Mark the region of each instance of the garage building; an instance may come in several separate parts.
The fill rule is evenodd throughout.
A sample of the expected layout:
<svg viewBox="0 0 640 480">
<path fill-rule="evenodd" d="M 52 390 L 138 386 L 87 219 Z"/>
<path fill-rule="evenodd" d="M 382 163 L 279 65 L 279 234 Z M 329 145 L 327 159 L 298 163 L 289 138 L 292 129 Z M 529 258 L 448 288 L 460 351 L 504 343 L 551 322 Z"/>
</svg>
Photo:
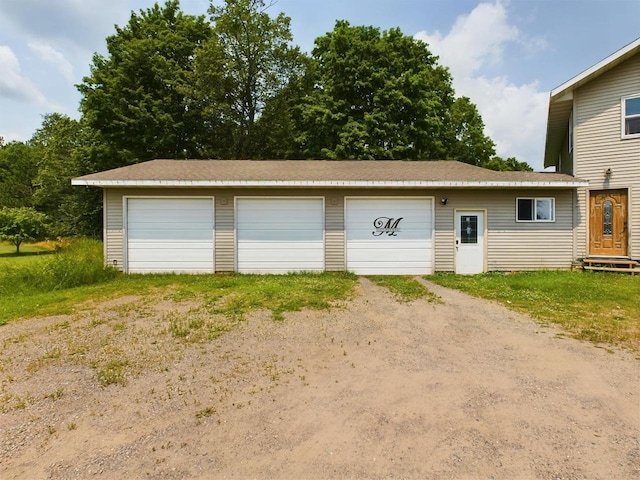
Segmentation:
<svg viewBox="0 0 640 480">
<path fill-rule="evenodd" d="M 104 188 L 104 231 L 105 261 L 129 273 L 164 272 L 199 273 L 227 272 L 258 273 L 284 273 L 294 271 L 352 271 L 358 274 L 429 274 L 439 271 L 478 273 L 491 270 L 528 270 L 544 268 L 569 268 L 574 257 L 572 207 L 577 189 L 587 183 L 566 174 L 523 172 L 497 172 L 453 161 L 299 161 L 203 160 L 155 160 L 72 179 L 73 185 Z"/>
</svg>

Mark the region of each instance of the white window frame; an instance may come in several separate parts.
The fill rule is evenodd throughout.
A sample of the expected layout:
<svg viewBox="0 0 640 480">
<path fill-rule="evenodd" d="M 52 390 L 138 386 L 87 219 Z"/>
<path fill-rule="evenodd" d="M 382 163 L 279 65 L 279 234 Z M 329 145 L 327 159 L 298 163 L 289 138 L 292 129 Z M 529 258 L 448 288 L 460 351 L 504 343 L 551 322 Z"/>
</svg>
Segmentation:
<svg viewBox="0 0 640 480">
<path fill-rule="evenodd" d="M 521 223 L 551 223 L 555 222 L 555 197 L 516 197 L 516 222 Z M 531 200 L 533 205 L 532 220 L 523 220 L 519 219 L 519 200 Z M 538 203 L 543 201 L 549 201 L 551 205 L 551 219 L 537 219 L 537 207 Z"/>
<path fill-rule="evenodd" d="M 631 95 L 625 96 L 621 98 L 621 134 L 622 138 L 640 138 L 640 133 L 628 134 L 626 132 L 626 122 L 627 118 L 640 118 L 640 114 L 638 114 L 627 116 L 626 113 L 626 101 L 632 99 L 640 98 L 640 94 Z"/>
</svg>

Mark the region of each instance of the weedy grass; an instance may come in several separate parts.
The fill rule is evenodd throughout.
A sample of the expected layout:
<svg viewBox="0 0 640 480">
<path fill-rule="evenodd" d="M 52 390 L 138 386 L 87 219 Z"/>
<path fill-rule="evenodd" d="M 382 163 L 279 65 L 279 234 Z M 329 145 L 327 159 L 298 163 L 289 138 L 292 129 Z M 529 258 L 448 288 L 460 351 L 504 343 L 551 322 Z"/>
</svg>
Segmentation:
<svg viewBox="0 0 640 480">
<path fill-rule="evenodd" d="M 431 303 L 442 303 L 442 299 L 412 277 L 408 276 L 379 275 L 381 276 L 368 276 L 367 278 L 377 285 L 389 289 L 394 295 L 399 302 L 410 302 L 419 299 L 424 298 Z"/>
<path fill-rule="evenodd" d="M 240 320 L 248 313 L 255 310 L 266 309 L 271 311 L 274 319 L 281 320 L 285 312 L 298 311 L 304 308 L 324 309 L 351 297 L 358 277 L 349 273 L 294 273 L 283 275 L 250 275 L 232 274 L 198 275 L 155 274 L 145 275 L 125 275 L 103 264 L 102 242 L 86 239 L 73 239 L 54 254 L 44 256 L 28 263 L 19 261 L 20 257 L 0 258 L 0 326 L 13 319 L 71 313 L 76 310 L 89 307 L 82 304 L 91 300 L 97 302 L 125 295 L 143 295 L 171 286 L 172 298 L 177 301 L 196 299 L 203 301 L 209 313 Z M 191 325 L 190 330 L 198 330 Z"/>
<path fill-rule="evenodd" d="M 475 296 L 498 301 L 515 310 L 530 315 L 541 323 L 551 323 L 559 325 L 575 338 L 618 346 L 640 352 L 640 277 L 599 272 L 561 271 L 539 271 L 516 273 L 492 273 L 470 276 L 447 274 L 437 274 L 426 278 L 440 285 L 461 290 Z"/>
</svg>

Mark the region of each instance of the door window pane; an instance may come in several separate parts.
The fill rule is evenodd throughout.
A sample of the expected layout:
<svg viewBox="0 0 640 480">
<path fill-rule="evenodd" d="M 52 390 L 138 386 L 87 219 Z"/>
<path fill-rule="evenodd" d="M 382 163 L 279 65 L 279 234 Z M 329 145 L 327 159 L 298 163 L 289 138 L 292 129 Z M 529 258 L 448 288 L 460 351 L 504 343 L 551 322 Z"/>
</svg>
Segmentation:
<svg viewBox="0 0 640 480">
<path fill-rule="evenodd" d="M 603 235 L 612 235 L 612 228 L 613 206 L 611 200 L 606 200 L 603 204 Z"/>
<path fill-rule="evenodd" d="M 460 221 L 460 231 L 461 235 L 460 236 L 462 244 L 478 244 L 478 217 L 475 215 L 462 215 Z"/>
</svg>

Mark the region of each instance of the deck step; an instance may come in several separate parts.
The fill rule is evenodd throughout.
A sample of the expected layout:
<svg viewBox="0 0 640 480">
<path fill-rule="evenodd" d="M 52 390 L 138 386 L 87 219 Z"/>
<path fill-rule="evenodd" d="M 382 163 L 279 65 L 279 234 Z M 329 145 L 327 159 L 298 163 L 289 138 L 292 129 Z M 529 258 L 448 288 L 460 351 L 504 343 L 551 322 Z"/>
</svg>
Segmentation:
<svg viewBox="0 0 640 480">
<path fill-rule="evenodd" d="M 582 260 L 583 270 L 617 272 L 630 273 L 633 275 L 640 272 L 640 265 L 637 261 L 626 258 L 596 257 L 587 257 Z"/>
</svg>

